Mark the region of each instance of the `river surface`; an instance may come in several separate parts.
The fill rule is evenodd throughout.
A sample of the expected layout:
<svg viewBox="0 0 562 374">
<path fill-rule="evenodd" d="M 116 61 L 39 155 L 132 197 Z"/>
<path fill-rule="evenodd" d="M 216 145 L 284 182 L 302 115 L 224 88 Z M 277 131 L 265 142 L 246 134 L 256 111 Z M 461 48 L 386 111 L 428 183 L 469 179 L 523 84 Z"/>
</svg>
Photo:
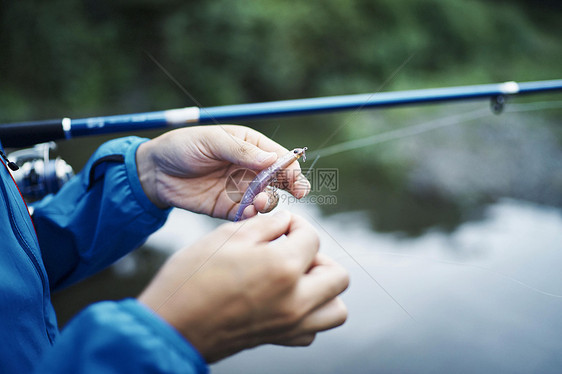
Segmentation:
<svg viewBox="0 0 562 374">
<path fill-rule="evenodd" d="M 452 232 L 429 231 L 420 237 L 410 238 L 395 234 L 373 232 L 362 213 L 343 213 L 324 218 L 315 205 L 304 203 L 283 204 L 279 209 L 288 209 L 309 219 L 316 227 L 321 237 L 321 251 L 330 255 L 348 269 L 351 275 L 351 286 L 342 296 L 349 309 L 349 319 L 342 327 L 320 334 L 309 348 L 292 348 L 266 346 L 246 351 L 212 366 L 212 373 L 471 373 L 558 373 L 562 371 L 562 281 L 562 214 L 560 209 L 514 200 L 504 199 L 488 207 L 482 220 L 463 223 Z M 164 252 L 172 252 L 195 240 L 220 222 L 184 211 L 174 211 L 166 225 L 149 239 L 148 245 Z M 120 265 L 126 271 L 126 261 Z"/>
</svg>

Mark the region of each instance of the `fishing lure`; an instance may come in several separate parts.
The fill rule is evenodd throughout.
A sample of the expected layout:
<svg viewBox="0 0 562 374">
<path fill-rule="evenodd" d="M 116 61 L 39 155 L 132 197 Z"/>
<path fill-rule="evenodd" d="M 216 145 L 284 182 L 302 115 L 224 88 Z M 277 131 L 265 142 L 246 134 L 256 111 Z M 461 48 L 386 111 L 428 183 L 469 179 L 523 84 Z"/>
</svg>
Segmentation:
<svg viewBox="0 0 562 374">
<path fill-rule="evenodd" d="M 239 208 L 234 219 L 235 222 L 240 220 L 245 209 L 247 207 L 252 204 L 256 196 L 266 188 L 276 177 L 281 171 L 289 166 L 295 161 L 302 157 L 303 161 L 306 161 L 306 153 L 307 147 L 296 148 L 286 154 L 266 169 L 262 170 L 250 183 L 242 198 Z"/>
</svg>

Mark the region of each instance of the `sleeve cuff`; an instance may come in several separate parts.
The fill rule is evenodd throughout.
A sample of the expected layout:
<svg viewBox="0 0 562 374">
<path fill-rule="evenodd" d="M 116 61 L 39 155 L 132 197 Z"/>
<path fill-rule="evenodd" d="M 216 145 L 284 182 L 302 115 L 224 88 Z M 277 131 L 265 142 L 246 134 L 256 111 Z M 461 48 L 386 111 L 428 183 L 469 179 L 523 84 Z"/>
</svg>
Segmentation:
<svg viewBox="0 0 562 374">
<path fill-rule="evenodd" d="M 135 299 L 126 299 L 119 302 L 124 311 L 128 312 L 151 330 L 158 335 L 173 347 L 184 357 L 196 367 L 199 373 L 208 373 L 208 367 L 206 362 L 197 349 L 174 328 L 152 310 Z"/>
<path fill-rule="evenodd" d="M 93 304 L 82 311 L 69 322 L 50 349 L 46 349 L 41 360 L 36 366 L 37 371 L 43 373 L 81 373 L 86 374 L 109 373 L 165 373 L 208 374 L 209 369 L 204 359 L 190 343 L 186 340 L 170 325 L 135 299 L 127 299 L 120 301 L 106 301 Z"/>
</svg>

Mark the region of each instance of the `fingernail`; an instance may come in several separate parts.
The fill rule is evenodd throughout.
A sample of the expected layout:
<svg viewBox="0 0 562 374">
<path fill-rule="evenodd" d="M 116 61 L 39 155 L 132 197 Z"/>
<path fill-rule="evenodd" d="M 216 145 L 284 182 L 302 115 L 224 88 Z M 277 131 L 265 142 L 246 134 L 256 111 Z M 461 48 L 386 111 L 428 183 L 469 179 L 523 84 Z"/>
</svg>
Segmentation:
<svg viewBox="0 0 562 374">
<path fill-rule="evenodd" d="M 272 152 L 259 152 L 256 158 L 256 160 L 260 163 L 262 163 L 275 156 L 276 154 Z"/>
<path fill-rule="evenodd" d="M 299 199 L 303 198 L 304 197 L 310 192 L 310 187 L 311 189 L 310 183 L 306 179 L 304 180 L 298 180 L 295 184 L 293 188 L 295 192 L 295 196 Z"/>
<path fill-rule="evenodd" d="M 279 201 L 279 195 L 275 193 L 271 194 L 268 194 L 268 198 L 264 209 L 264 212 L 269 212 L 274 208 L 276 207 Z"/>
</svg>

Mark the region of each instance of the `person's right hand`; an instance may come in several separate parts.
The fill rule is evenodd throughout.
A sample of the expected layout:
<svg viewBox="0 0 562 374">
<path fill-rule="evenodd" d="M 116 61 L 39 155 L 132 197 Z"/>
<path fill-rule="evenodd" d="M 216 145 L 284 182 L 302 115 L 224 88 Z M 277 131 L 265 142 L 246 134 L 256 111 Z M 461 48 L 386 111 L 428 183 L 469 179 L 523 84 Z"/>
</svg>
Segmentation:
<svg viewBox="0 0 562 374">
<path fill-rule="evenodd" d="M 173 130 L 140 145 L 136 154 L 137 169 L 142 187 L 148 198 L 158 207 L 165 208 L 172 206 L 224 219 L 233 219 L 239 206 L 236 196 L 241 198 L 250 181 L 239 181 L 235 176 L 256 174 L 270 166 L 279 158 L 287 154 L 288 150 L 259 132 L 245 126 L 229 125 L 217 125 L 215 126 L 195 126 Z M 310 182 L 303 176 L 299 162 L 295 161 L 284 170 L 284 188 L 299 200 L 310 192 Z M 259 212 L 267 213 L 277 205 L 277 201 L 268 191 L 257 195 L 253 202 L 244 212 L 243 218 L 254 216 Z M 228 191 L 229 186 L 236 191 Z"/>
<path fill-rule="evenodd" d="M 339 326 L 347 319 L 347 309 L 338 296 L 348 287 L 349 279 L 346 270 L 330 259 L 318 253 L 319 239 L 311 225 L 301 217 L 283 211 L 273 215 L 258 216 L 242 222 L 224 224 L 191 247 L 178 252 L 171 257 L 144 292 L 139 296 L 139 300 L 151 308 L 179 331 L 202 355 L 210 363 L 248 348 L 267 343 L 292 346 L 310 345 L 318 332 Z"/>
</svg>

